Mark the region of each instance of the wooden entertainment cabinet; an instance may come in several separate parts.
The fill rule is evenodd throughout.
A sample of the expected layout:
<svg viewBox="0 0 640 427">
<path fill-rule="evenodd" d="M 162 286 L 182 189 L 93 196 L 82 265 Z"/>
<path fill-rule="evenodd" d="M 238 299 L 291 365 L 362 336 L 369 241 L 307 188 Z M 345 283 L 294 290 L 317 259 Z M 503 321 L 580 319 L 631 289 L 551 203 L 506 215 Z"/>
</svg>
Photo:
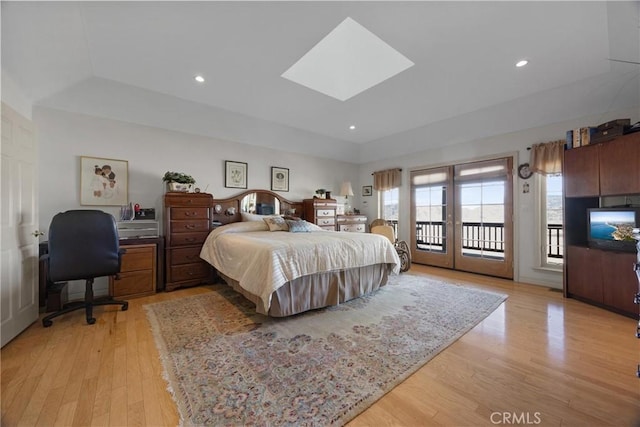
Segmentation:
<svg viewBox="0 0 640 427">
<path fill-rule="evenodd" d="M 633 266 L 636 260 L 636 252 L 622 252 L 589 247 L 587 231 L 588 224 L 587 209 L 601 207 L 602 198 L 608 196 L 640 196 L 640 132 L 617 137 L 612 140 L 565 151 L 563 176 L 564 190 L 565 258 L 564 281 L 564 295 L 635 318 L 638 313 L 638 306 L 634 304 L 633 299 L 638 290 L 638 281 Z"/>
</svg>

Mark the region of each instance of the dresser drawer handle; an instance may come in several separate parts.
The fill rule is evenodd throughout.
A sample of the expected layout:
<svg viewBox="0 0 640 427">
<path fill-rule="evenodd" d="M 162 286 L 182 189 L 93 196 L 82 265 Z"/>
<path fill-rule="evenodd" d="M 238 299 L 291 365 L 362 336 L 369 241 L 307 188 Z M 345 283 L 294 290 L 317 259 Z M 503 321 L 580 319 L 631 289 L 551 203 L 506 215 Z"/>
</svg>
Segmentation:
<svg viewBox="0 0 640 427">
<path fill-rule="evenodd" d="M 198 258 L 194 255 L 189 255 L 185 257 L 187 258 L 185 259 L 192 260 Z"/>
<path fill-rule="evenodd" d="M 197 240 L 196 238 L 186 238 L 185 241 L 189 242 L 193 242 Z"/>
<path fill-rule="evenodd" d="M 185 212 L 185 216 L 189 217 L 194 216 L 198 216 L 198 212 Z"/>
<path fill-rule="evenodd" d="M 186 224 L 185 227 L 187 229 L 192 229 L 196 228 L 195 224 Z"/>
</svg>

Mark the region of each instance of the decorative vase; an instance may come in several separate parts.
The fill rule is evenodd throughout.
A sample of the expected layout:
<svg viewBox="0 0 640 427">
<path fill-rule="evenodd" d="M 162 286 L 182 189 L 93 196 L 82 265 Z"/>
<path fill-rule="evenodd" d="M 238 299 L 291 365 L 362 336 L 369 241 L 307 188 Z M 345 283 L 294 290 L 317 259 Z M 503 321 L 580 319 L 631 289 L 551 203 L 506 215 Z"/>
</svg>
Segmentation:
<svg viewBox="0 0 640 427">
<path fill-rule="evenodd" d="M 192 192 L 194 187 L 194 184 L 189 184 L 173 182 L 168 182 L 167 185 L 167 191 L 172 192 Z"/>
</svg>

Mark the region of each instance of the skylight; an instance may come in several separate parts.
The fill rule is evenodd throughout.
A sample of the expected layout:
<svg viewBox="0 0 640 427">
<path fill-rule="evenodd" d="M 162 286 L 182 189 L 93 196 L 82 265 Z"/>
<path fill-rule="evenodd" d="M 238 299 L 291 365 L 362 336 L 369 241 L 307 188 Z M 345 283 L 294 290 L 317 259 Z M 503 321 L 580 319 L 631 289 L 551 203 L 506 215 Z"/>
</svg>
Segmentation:
<svg viewBox="0 0 640 427">
<path fill-rule="evenodd" d="M 398 52 L 381 39 L 354 20 L 348 17 L 300 59 L 280 76 L 309 88 L 342 101 L 346 100 L 394 76 L 415 64 Z"/>
</svg>

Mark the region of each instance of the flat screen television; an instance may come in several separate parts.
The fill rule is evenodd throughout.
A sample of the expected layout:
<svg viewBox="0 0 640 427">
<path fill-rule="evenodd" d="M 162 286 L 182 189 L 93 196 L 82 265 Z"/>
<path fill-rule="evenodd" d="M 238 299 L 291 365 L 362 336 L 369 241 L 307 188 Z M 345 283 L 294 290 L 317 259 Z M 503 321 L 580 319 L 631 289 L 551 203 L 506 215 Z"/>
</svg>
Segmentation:
<svg viewBox="0 0 640 427">
<path fill-rule="evenodd" d="M 633 237 L 633 229 L 640 227 L 640 208 L 628 208 L 594 208 L 588 209 L 588 240 L 589 246 L 606 250 L 613 250 L 635 252 L 637 242 Z"/>
</svg>

